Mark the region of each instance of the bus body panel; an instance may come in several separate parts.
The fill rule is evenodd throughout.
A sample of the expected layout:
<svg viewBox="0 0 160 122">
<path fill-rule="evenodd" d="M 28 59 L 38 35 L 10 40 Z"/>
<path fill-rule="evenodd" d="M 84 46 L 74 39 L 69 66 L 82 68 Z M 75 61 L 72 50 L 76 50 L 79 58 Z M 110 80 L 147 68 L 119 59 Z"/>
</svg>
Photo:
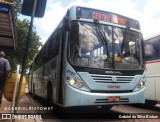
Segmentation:
<svg viewBox="0 0 160 122">
<path fill-rule="evenodd" d="M 39 96 L 45 99 L 47 99 L 47 88 L 48 82 L 51 82 L 53 94 L 51 92 L 53 100 L 55 103 L 56 101 L 57 97 L 56 93 L 57 95 L 56 89 L 57 89 L 56 85 L 58 81 L 58 72 L 57 74 L 59 65 L 58 58 L 60 56 L 57 56 L 57 57 L 53 59 L 44 65 L 44 66 L 33 72 L 33 80 L 35 95 Z"/>
<path fill-rule="evenodd" d="M 58 80 L 58 76 L 59 72 L 58 74 L 59 69 L 58 71 L 59 67 L 59 61 L 58 63 L 59 59 L 59 55 L 57 56 L 55 57 L 57 58 L 55 58 L 49 62 L 45 65 L 45 75 L 47 84 L 48 86 L 49 81 L 52 89 L 52 93 L 50 93 L 52 96 L 52 101 L 56 102 L 57 100 L 57 88 L 58 90 L 57 86 L 58 82 L 57 84 Z M 48 89 L 46 86 L 45 92 L 46 90 L 46 94 Z M 47 100 L 47 93 L 45 97 L 46 97 Z"/>
<path fill-rule="evenodd" d="M 88 92 L 76 89 L 68 85 L 66 85 L 65 88 L 65 102 L 64 107 L 75 106 L 83 106 L 94 105 L 96 106 L 101 105 L 118 104 L 131 104 L 135 103 L 139 102 L 137 103 L 142 103 L 142 105 L 145 101 L 146 100 L 142 99 L 144 97 L 145 91 L 145 87 L 142 89 L 136 92 L 126 93 L 95 93 Z M 111 103 L 112 102 L 107 102 L 107 98 L 110 96 L 116 96 L 120 97 L 120 102 L 115 103 L 117 102 Z"/>
<path fill-rule="evenodd" d="M 156 68 L 159 67 L 160 67 L 160 63 L 159 60 L 155 60 L 151 61 L 148 61 L 146 64 L 147 69 L 146 82 L 147 87 L 146 91 L 145 98 L 149 100 L 153 100 L 160 101 L 160 88 L 159 90 L 160 82 L 160 71 Z"/>
<path fill-rule="evenodd" d="M 159 85 L 160 87 L 160 81 L 159 83 L 160 79 L 160 76 L 156 78 L 156 98 L 159 102 L 160 100 L 160 90 Z"/>
<path fill-rule="evenodd" d="M 160 101 L 160 88 L 159 90 L 160 84 L 160 69 L 159 71 L 160 63 L 160 45 L 159 47 L 160 43 L 160 33 L 158 33 L 154 35 L 149 37 L 144 40 L 144 50 L 146 62 L 147 73 L 146 74 L 146 81 L 147 85 L 145 97 L 147 100 L 151 100 L 156 102 Z"/>
<path fill-rule="evenodd" d="M 128 104 L 139 103 L 143 104 L 145 101 L 144 96 L 146 87 L 136 91 L 134 91 L 135 87 L 138 83 L 138 81 L 141 81 L 144 76 L 145 72 L 143 75 L 138 75 L 132 76 L 132 81 L 131 79 L 130 83 L 114 83 L 116 82 L 112 80 L 114 79 L 108 79 L 110 80 L 109 82 L 111 83 L 97 83 L 93 80 L 94 74 L 91 78 L 91 76 L 89 73 L 85 72 L 76 72 L 69 63 L 66 63 L 66 77 L 71 77 L 79 82 L 79 81 L 84 83 L 84 87 L 86 87 L 82 89 L 80 88 L 75 88 L 69 84 L 69 80 L 66 80 L 65 82 L 64 91 L 64 107 L 75 106 L 79 106 L 96 105 L 100 105 L 119 104 Z M 112 103 L 108 102 L 107 104 L 107 97 L 110 96 L 117 96 L 121 98 L 120 102 L 115 103 L 117 102 Z M 108 86 L 114 86 L 121 86 L 117 88 L 116 87 L 108 88 Z M 121 76 L 122 78 L 131 77 L 129 76 Z M 123 82 L 127 82 L 125 80 L 127 79 L 122 79 Z M 107 75 L 100 75 L 103 76 L 109 76 Z M 111 74 L 110 77 L 113 77 Z M 121 77 L 120 76 L 116 76 L 119 77 Z"/>
<path fill-rule="evenodd" d="M 47 91 L 44 89 L 47 89 L 47 83 L 44 79 L 44 78 L 43 74 L 42 76 L 44 68 L 42 67 L 37 70 L 33 72 L 33 82 L 34 86 L 33 84 L 34 88 L 34 91 L 35 95 L 39 96 L 45 99 L 46 99 L 46 97 Z"/>
</svg>

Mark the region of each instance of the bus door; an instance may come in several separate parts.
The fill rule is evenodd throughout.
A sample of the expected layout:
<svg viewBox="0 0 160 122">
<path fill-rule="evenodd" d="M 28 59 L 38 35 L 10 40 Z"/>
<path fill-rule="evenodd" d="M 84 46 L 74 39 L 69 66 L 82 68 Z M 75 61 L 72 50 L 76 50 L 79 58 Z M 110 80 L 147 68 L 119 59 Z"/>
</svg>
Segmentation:
<svg viewBox="0 0 160 122">
<path fill-rule="evenodd" d="M 32 75 L 31 71 L 32 73 L 31 68 L 32 67 L 31 65 L 29 69 L 28 80 L 27 84 L 28 86 L 28 91 L 31 92 L 32 92 L 31 88 L 32 90 L 31 86 L 31 81 L 32 83 L 31 79 Z"/>
<path fill-rule="evenodd" d="M 30 67 L 29 74 L 28 88 L 29 92 L 33 93 L 33 64 L 34 66 L 33 61 Z"/>
<path fill-rule="evenodd" d="M 67 55 L 66 51 L 67 41 L 68 36 L 66 35 L 68 35 L 66 31 L 63 29 L 64 30 L 59 30 L 58 35 L 59 40 L 60 38 L 60 42 L 59 55 L 60 55 L 59 62 L 60 65 L 59 70 L 59 74 L 58 91 L 57 90 L 58 96 L 58 103 L 63 104 L 63 89 L 64 81 L 63 83 L 64 79 L 64 75 L 65 63 L 66 59 L 65 61 L 65 56 Z"/>
<path fill-rule="evenodd" d="M 63 74 L 63 58 L 64 60 L 63 55 L 64 51 L 63 44 L 64 46 L 63 41 L 64 43 L 63 39 L 64 39 L 63 35 L 64 35 L 62 30 L 60 29 L 59 28 L 57 35 L 57 39 L 60 43 L 59 50 L 59 55 L 57 61 L 57 77 L 56 92 L 56 102 L 62 104 L 62 95 L 63 91 L 62 93 L 63 87 L 62 89 L 62 84 L 63 78 L 62 80 Z"/>
</svg>

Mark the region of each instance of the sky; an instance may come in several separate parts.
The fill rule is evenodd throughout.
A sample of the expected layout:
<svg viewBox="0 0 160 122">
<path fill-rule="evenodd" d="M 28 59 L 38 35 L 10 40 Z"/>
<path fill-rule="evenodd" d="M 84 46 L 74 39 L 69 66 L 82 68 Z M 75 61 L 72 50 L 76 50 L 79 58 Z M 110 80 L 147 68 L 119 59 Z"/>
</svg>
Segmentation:
<svg viewBox="0 0 160 122">
<path fill-rule="evenodd" d="M 160 13 L 159 0 L 47 0 L 46 8 L 44 17 L 42 18 L 35 18 L 34 21 L 34 25 L 38 34 L 41 38 L 42 43 L 44 43 L 57 26 L 65 14 L 68 8 L 74 5 L 82 6 L 87 7 L 103 10 L 119 14 L 138 20 L 140 23 L 141 28 L 144 39 L 155 34 L 160 33 Z M 21 18 L 25 18 L 24 16 Z"/>
</svg>

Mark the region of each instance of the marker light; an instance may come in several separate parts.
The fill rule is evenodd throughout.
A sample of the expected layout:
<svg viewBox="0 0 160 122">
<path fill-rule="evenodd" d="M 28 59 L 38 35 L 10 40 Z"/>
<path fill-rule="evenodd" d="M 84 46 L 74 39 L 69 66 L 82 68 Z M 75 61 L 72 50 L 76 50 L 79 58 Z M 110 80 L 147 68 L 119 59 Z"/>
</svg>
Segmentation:
<svg viewBox="0 0 160 122">
<path fill-rule="evenodd" d="M 138 90 L 139 89 L 141 88 L 141 84 L 139 83 L 137 86 Z"/>
<path fill-rule="evenodd" d="M 85 85 L 81 82 L 79 82 L 78 85 L 79 88 L 81 88 Z"/>
<path fill-rule="evenodd" d="M 67 80 L 70 80 L 70 77 L 67 77 Z"/>
<path fill-rule="evenodd" d="M 75 79 L 71 79 L 70 82 L 71 85 L 75 85 L 76 84 L 76 80 Z"/>
</svg>

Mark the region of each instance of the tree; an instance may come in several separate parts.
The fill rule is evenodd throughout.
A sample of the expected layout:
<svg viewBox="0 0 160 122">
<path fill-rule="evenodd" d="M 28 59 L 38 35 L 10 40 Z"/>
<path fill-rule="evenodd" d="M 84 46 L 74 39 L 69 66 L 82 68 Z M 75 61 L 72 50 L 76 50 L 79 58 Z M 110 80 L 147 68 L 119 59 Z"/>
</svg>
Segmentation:
<svg viewBox="0 0 160 122">
<path fill-rule="evenodd" d="M 22 5 L 22 0 L 3 0 L 6 2 L 10 2 L 14 3 L 15 14 L 16 22 L 16 35 L 17 47 L 15 51 L 6 49 L 5 51 L 7 55 L 7 59 L 9 60 L 11 67 L 12 71 L 15 71 L 18 64 L 22 65 L 23 58 L 25 46 L 28 34 L 29 26 L 30 25 L 29 20 L 26 19 L 22 20 L 17 19 L 17 16 L 20 14 Z M 28 69 L 31 62 L 34 56 L 38 51 L 38 50 L 42 44 L 39 40 L 40 40 L 40 38 L 37 34 L 36 29 L 34 26 L 32 30 L 32 37 L 29 48 L 28 56 L 26 60 L 26 69 Z"/>
<path fill-rule="evenodd" d="M 17 47 L 15 51 L 6 50 L 7 54 L 7 58 L 10 62 L 12 70 L 13 71 L 17 70 L 16 69 L 17 64 L 20 64 L 22 67 L 23 56 L 26 42 L 29 28 L 29 20 L 25 19 L 21 21 L 22 20 L 17 19 L 16 22 L 16 31 L 17 43 Z M 33 27 L 32 36 L 32 37 L 29 48 L 28 56 L 26 60 L 26 69 L 28 69 L 31 62 L 34 56 L 38 51 L 38 50 L 42 44 L 39 40 L 40 40 L 40 38 L 37 34 L 35 27 Z"/>
<path fill-rule="evenodd" d="M 15 13 L 16 17 L 16 19 L 19 14 L 20 12 L 21 14 L 22 1 L 23 0 L 14 0 L 14 5 L 15 11 L 16 15 Z"/>
</svg>

